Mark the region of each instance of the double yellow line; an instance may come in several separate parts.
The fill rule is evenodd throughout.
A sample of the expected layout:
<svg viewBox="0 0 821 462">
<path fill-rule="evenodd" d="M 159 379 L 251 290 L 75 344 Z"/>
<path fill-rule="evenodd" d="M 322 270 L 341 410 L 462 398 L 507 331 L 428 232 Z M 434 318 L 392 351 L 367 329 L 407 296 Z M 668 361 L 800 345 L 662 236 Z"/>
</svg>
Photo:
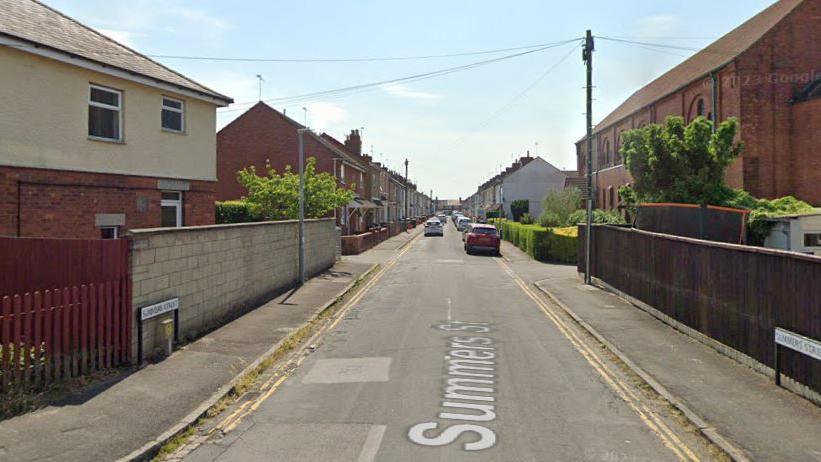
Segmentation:
<svg viewBox="0 0 821 462">
<path fill-rule="evenodd" d="M 244 418 L 257 410 L 301 364 L 307 357 L 305 351 L 326 333 L 331 330 L 344 318 L 348 311 L 360 301 L 367 293 L 397 262 L 402 256 L 408 252 L 421 235 L 417 235 L 400 251 L 395 255 L 349 300 L 333 315 L 331 322 L 326 324 L 319 329 L 298 349 L 291 353 L 288 360 L 280 366 L 275 374 L 260 386 L 261 394 L 256 399 L 247 401 L 241 405 L 207 433 L 206 438 L 217 431 L 227 433 L 233 430 Z"/>
<path fill-rule="evenodd" d="M 643 400 L 632 390 L 630 386 L 618 377 L 595 350 L 588 345 L 558 314 L 551 306 L 544 302 L 540 296 L 532 289 L 500 258 L 494 258 L 504 270 L 525 293 L 529 297 L 536 303 L 544 314 L 555 324 L 558 329 L 614 391 L 624 401 L 635 411 L 640 418 L 680 460 L 696 462 L 700 460 L 692 450 L 650 409 L 645 405 Z"/>
</svg>

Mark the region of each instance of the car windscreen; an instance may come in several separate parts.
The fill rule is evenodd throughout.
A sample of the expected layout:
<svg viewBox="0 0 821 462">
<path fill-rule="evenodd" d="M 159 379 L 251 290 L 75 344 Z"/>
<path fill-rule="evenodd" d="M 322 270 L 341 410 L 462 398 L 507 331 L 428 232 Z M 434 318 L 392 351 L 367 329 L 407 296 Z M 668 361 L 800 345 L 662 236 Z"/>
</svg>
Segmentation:
<svg viewBox="0 0 821 462">
<path fill-rule="evenodd" d="M 496 229 L 490 228 L 479 227 L 475 227 L 470 231 L 475 234 L 490 235 L 496 235 Z"/>
</svg>

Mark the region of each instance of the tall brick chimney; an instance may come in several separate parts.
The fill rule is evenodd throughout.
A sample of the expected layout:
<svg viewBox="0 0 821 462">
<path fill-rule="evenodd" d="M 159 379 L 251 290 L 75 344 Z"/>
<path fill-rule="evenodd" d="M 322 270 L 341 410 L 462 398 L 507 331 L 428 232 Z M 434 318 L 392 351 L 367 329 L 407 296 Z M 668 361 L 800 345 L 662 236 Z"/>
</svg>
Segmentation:
<svg viewBox="0 0 821 462">
<path fill-rule="evenodd" d="M 351 132 L 346 138 L 344 144 L 349 151 L 356 155 L 361 155 L 362 151 L 362 143 L 360 135 L 359 130 L 351 130 Z"/>
</svg>

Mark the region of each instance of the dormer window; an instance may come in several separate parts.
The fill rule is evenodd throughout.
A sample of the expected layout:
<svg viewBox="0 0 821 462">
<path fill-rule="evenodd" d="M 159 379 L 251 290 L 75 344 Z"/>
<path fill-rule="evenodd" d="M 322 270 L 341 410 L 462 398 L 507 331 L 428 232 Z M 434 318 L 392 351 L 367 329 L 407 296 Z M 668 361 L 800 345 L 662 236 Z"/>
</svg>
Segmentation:
<svg viewBox="0 0 821 462">
<path fill-rule="evenodd" d="M 184 101 L 173 99 L 174 98 L 162 97 L 161 124 L 164 130 L 180 133 L 184 132 Z"/>
</svg>

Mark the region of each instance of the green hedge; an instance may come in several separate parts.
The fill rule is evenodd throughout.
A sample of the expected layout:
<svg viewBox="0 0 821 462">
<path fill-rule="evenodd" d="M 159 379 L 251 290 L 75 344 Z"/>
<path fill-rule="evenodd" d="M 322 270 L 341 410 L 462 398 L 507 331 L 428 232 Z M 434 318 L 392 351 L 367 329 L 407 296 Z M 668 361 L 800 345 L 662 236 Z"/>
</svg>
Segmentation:
<svg viewBox="0 0 821 462">
<path fill-rule="evenodd" d="M 215 202 L 215 219 L 217 224 L 243 223 L 252 222 L 265 221 L 265 218 L 256 209 L 256 208 L 247 202 L 239 200 L 231 200 L 233 201 Z"/>
<path fill-rule="evenodd" d="M 501 237 L 522 250 L 535 259 L 541 261 L 554 261 L 568 263 L 575 263 L 577 258 L 577 246 L 578 232 L 576 227 L 554 228 L 547 228 L 533 224 L 525 224 L 504 220 L 493 220 L 492 223 L 499 229 Z"/>
</svg>

